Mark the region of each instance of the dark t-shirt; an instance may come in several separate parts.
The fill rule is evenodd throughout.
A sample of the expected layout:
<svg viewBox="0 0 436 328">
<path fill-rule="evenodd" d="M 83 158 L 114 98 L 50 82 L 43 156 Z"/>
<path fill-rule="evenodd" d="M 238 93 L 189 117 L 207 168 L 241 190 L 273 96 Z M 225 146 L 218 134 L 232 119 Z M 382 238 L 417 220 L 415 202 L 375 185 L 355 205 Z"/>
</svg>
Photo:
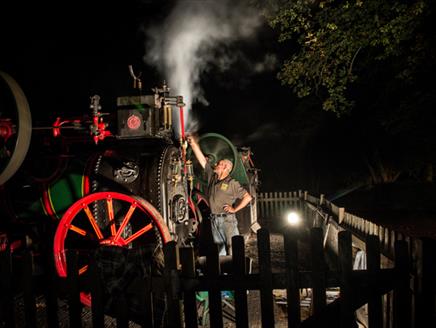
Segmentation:
<svg viewBox="0 0 436 328">
<path fill-rule="evenodd" d="M 205 170 L 208 180 L 207 196 L 208 196 L 211 213 L 214 214 L 225 213 L 223 209 L 224 205 L 233 205 L 237 199 L 242 199 L 244 195 L 247 191 L 242 187 L 238 181 L 234 179 L 229 176 L 222 180 L 218 180 L 217 175 L 214 173 L 212 168 L 209 163 L 206 163 Z"/>
</svg>

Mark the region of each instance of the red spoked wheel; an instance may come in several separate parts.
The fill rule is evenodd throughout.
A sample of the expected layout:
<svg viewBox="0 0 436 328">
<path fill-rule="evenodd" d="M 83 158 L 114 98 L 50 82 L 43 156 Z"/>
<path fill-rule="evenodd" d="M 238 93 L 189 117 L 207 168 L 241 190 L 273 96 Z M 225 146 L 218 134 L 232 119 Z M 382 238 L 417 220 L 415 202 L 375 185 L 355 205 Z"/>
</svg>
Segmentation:
<svg viewBox="0 0 436 328">
<path fill-rule="evenodd" d="M 54 237 L 54 257 L 56 270 L 60 277 L 67 277 L 66 254 L 68 250 L 77 250 L 79 255 L 79 277 L 85 279 L 88 269 L 90 256 L 96 248 L 107 246 L 125 247 L 127 248 L 145 246 L 151 244 L 162 245 L 170 241 L 171 237 L 163 218 L 156 208 L 142 198 L 115 192 L 97 192 L 84 197 L 75 202 L 65 213 L 59 223 Z M 80 296 L 82 304 L 91 306 L 91 296 L 84 286 Z"/>
</svg>

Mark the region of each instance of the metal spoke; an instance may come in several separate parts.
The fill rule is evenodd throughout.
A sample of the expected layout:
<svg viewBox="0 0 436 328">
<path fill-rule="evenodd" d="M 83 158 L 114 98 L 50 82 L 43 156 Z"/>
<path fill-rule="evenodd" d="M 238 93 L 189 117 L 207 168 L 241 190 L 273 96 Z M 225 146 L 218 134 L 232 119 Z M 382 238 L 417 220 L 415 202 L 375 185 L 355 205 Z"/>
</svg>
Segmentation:
<svg viewBox="0 0 436 328">
<path fill-rule="evenodd" d="M 81 275 L 87 271 L 88 269 L 88 265 L 87 265 L 83 266 L 83 267 L 79 269 L 79 275 Z"/>
<path fill-rule="evenodd" d="M 129 221 L 137 205 L 136 202 L 133 202 L 130 207 L 129 210 L 123 220 L 114 238 L 115 241 L 118 241 L 125 227 Z"/>
<path fill-rule="evenodd" d="M 143 234 L 152 229 L 152 225 L 151 223 L 141 229 L 131 236 L 125 240 L 126 245 L 127 244 L 131 242 Z"/>
<path fill-rule="evenodd" d="M 100 240 L 104 238 L 102 233 L 97 223 L 88 206 L 87 205 L 83 203 L 82 206 L 97 236 L 99 240 Z"/>
<path fill-rule="evenodd" d="M 71 230 L 83 236 L 86 236 L 87 234 L 87 232 L 85 230 L 71 224 L 69 228 L 69 230 Z"/>
<path fill-rule="evenodd" d="M 116 232 L 116 230 L 114 218 L 113 203 L 111 195 L 108 195 L 106 200 L 107 204 L 108 213 L 109 217 L 109 221 L 111 232 L 111 236 L 115 236 Z"/>
</svg>

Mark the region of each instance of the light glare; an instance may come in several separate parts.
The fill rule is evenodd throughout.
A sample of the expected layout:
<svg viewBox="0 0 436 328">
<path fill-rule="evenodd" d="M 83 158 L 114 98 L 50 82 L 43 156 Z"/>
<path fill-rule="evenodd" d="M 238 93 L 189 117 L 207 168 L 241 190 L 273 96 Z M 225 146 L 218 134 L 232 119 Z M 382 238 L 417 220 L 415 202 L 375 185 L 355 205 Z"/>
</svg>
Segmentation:
<svg viewBox="0 0 436 328">
<path fill-rule="evenodd" d="M 288 224 L 293 225 L 298 225 L 300 222 L 300 216 L 295 212 L 289 212 L 287 216 L 287 220 Z"/>
</svg>

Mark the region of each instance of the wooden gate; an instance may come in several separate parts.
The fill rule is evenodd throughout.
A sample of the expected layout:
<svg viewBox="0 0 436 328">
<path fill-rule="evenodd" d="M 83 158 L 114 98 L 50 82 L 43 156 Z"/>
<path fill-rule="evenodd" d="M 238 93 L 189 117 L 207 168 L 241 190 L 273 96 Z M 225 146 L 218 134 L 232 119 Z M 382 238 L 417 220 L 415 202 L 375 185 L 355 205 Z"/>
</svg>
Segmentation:
<svg viewBox="0 0 436 328">
<path fill-rule="evenodd" d="M 310 248 L 310 269 L 302 270 L 298 267 L 299 241 L 301 234 L 289 230 L 284 232 L 285 271 L 281 272 L 272 272 L 271 264 L 270 233 L 264 227 L 257 232 L 258 272 L 247 271 L 244 238 L 236 235 L 233 239 L 233 255 L 226 269 L 218 254 L 217 247 L 211 243 L 204 259 L 195 257 L 193 248 L 179 248 L 174 241 L 164 245 L 165 267 L 163 275 L 148 277 L 135 287 L 143 291 L 143 300 L 147 310 L 139 324 L 145 327 L 154 327 L 160 318 L 153 316 L 153 302 L 165 296 L 167 313 L 164 327 L 198 327 L 198 293 L 207 292 L 209 307 L 210 327 L 223 327 L 223 304 L 222 291 L 234 291 L 235 327 L 250 327 L 247 305 L 247 291 L 256 290 L 260 291 L 261 327 L 275 327 L 273 289 L 285 289 L 287 297 L 287 327 L 350 327 L 355 318 L 354 312 L 364 304 L 368 304 L 368 315 L 370 327 L 383 327 L 384 318 L 389 318 L 394 327 L 410 327 L 410 315 L 411 303 L 408 247 L 406 241 L 396 241 L 395 246 L 395 266 L 390 269 L 380 269 L 380 243 L 377 236 L 369 236 L 366 241 L 367 270 L 353 270 L 351 233 L 347 231 L 340 232 L 338 240 L 339 260 L 337 269 L 329 269 L 326 264 L 323 243 L 323 233 L 321 228 L 312 228 L 307 235 Z M 10 265 L 10 253 L 1 252 L 2 308 L 8 311 L 2 311 L 0 320 L 8 327 L 20 326 L 12 314 L 17 311 L 16 297 L 7 283 L 11 281 L 13 269 Z M 83 312 L 80 304 L 77 272 L 75 262 L 77 258 L 74 253 L 68 254 L 69 277 L 65 284 L 69 295 L 67 299 L 70 325 L 79 328 L 83 323 Z M 36 326 L 38 312 L 35 306 L 35 296 L 32 275 L 31 255 L 22 257 L 23 267 L 22 288 L 24 292 L 25 326 Z M 100 277 L 95 265 L 92 269 L 92 327 L 104 327 L 106 318 Z M 58 309 L 59 297 L 53 287 L 54 276 L 48 276 L 45 297 L 45 312 L 50 327 L 59 326 Z M 312 293 L 311 317 L 300 318 L 300 290 L 310 288 Z M 120 297 L 116 317 L 117 327 L 127 327 L 130 320 L 125 298 Z M 340 288 L 340 296 L 331 303 L 327 303 L 326 288 L 335 287 Z M 392 291 L 394 296 L 393 307 L 387 312 L 381 296 Z"/>
</svg>

